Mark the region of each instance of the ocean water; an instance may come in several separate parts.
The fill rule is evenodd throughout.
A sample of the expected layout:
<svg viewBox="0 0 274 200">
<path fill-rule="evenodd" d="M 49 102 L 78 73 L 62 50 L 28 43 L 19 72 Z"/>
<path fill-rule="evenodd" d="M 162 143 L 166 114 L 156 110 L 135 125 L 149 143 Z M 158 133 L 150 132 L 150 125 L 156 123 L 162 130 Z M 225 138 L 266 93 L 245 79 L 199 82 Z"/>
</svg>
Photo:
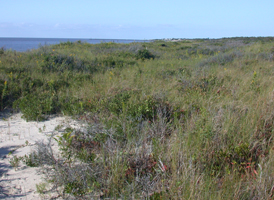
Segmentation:
<svg viewBox="0 0 274 200">
<path fill-rule="evenodd" d="M 39 46 L 49 45 L 56 44 L 63 42 L 68 42 L 66 41 L 74 42 L 78 41 L 85 42 L 93 44 L 104 42 L 127 43 L 138 42 L 149 42 L 149 40 L 136 40 L 116 39 L 78 39 L 72 38 L 74 39 L 62 38 L 1 38 L 0 36 L 0 48 L 2 47 L 7 50 L 9 49 L 22 52 L 30 50 L 39 48 Z"/>
</svg>

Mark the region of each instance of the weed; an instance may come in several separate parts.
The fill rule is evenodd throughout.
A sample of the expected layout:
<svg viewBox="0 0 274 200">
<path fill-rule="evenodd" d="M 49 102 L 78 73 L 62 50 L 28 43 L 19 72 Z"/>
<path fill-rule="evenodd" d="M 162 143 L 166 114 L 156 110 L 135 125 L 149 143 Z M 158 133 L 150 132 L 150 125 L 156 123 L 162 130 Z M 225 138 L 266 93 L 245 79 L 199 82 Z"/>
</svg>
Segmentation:
<svg viewBox="0 0 274 200">
<path fill-rule="evenodd" d="M 47 184 L 45 183 L 38 183 L 40 184 L 36 184 L 36 191 L 40 194 L 45 194 L 46 190 L 47 191 L 46 187 L 47 189 Z"/>
<path fill-rule="evenodd" d="M 38 167 L 40 164 L 40 160 L 39 162 L 38 155 L 34 152 L 33 152 L 28 155 L 26 155 L 20 159 L 28 166 L 31 167 Z"/>
<path fill-rule="evenodd" d="M 257 77 L 257 73 L 258 72 L 254 71 L 252 80 L 250 85 L 251 89 L 258 93 L 259 91 L 260 93 L 260 85 Z"/>
<path fill-rule="evenodd" d="M 22 157 L 17 157 L 16 155 L 14 156 L 10 159 L 10 163 L 12 167 L 16 170 L 17 170 L 21 160 L 22 160 Z"/>
</svg>

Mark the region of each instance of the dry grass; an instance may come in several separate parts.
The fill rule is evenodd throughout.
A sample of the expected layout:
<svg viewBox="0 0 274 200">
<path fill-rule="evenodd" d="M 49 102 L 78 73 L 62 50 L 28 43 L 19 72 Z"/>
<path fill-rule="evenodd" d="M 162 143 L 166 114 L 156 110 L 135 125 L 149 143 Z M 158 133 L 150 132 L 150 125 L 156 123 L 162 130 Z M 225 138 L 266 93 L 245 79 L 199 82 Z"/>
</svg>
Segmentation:
<svg viewBox="0 0 274 200">
<path fill-rule="evenodd" d="M 142 44 L 100 44 L 96 45 L 72 43 L 45 47 L 26 53 L 4 52 L 1 56 L 0 92 L 4 90 L 4 80 L 9 84 L 1 98 L 1 108 L 17 105 L 27 115 L 35 109 L 39 111 L 35 117 L 41 118 L 53 113 L 60 113 L 73 115 L 91 126 L 86 132 L 78 130 L 68 130 L 58 139 L 63 158 L 55 158 L 51 152 L 50 145 L 42 144 L 38 145 L 44 168 L 53 190 L 58 191 L 63 198 L 81 198 L 166 199 L 269 199 L 273 198 L 273 108 L 274 93 L 273 64 L 273 38 L 227 38 L 216 40 L 195 40 L 176 42 L 159 41 Z M 139 49 L 148 49 L 155 59 L 139 58 Z M 22 99 L 33 101 L 32 106 L 28 106 Z M 42 91 L 43 97 L 38 96 Z"/>
</svg>

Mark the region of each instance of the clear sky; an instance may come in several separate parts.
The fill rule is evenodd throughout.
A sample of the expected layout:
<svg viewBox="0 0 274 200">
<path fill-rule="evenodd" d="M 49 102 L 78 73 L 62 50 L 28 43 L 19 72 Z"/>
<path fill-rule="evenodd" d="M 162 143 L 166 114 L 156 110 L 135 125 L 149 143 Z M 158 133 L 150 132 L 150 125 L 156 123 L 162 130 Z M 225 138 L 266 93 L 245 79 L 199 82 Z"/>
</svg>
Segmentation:
<svg viewBox="0 0 274 200">
<path fill-rule="evenodd" d="M 274 0 L 181 0 L 73 0 L 0 0 L 0 37 L 35 37 L 58 38 L 89 38 L 112 39 L 151 39 L 174 38 L 216 38 L 242 36 L 274 36 Z"/>
</svg>

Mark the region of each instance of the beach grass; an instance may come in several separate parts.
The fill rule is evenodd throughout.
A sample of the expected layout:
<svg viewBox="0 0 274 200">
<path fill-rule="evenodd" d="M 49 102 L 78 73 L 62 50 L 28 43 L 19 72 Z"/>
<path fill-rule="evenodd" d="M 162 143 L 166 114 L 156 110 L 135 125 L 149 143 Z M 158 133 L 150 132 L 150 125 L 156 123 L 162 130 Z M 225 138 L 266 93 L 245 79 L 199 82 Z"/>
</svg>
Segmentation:
<svg viewBox="0 0 274 200">
<path fill-rule="evenodd" d="M 92 44 L 77 42 L 73 43 L 69 42 L 48 46 L 26 52 L 19 52 L 8 50 L 0 50 L 0 110 L 12 108 L 23 113 L 23 117 L 28 121 L 45 120 L 52 114 L 69 115 L 90 125 L 86 132 L 75 129 L 67 129 L 61 137 L 56 138 L 62 154 L 62 159 L 55 159 L 51 151 L 41 144 L 40 158 L 42 166 L 47 166 L 48 180 L 64 198 L 70 196 L 91 198 L 153 199 L 273 199 L 274 175 L 273 155 L 274 99 L 274 38 L 270 37 L 251 38 L 198 39 L 169 41 L 159 40 L 148 43 L 117 44 L 113 43 Z"/>
</svg>

